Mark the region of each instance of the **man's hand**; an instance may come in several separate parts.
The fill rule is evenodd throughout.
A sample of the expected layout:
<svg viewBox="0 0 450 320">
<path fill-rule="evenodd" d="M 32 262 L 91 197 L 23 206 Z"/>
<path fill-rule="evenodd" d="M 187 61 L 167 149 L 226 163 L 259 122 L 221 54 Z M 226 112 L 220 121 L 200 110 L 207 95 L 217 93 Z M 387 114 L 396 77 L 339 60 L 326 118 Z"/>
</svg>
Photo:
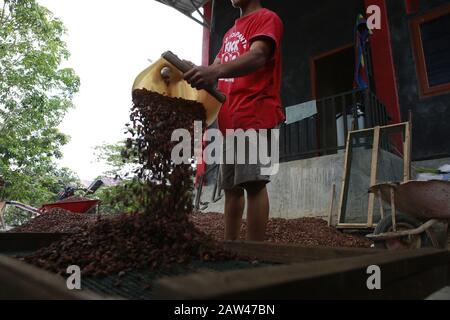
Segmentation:
<svg viewBox="0 0 450 320">
<path fill-rule="evenodd" d="M 198 66 L 194 67 L 189 71 L 184 74 L 184 79 L 194 88 L 199 89 L 214 88 L 220 76 L 219 69 L 218 71 L 217 65 L 214 64 L 208 67 Z"/>
<path fill-rule="evenodd" d="M 214 87 L 219 78 L 233 78 L 245 76 L 256 71 L 268 63 L 273 56 L 275 51 L 275 44 L 272 39 L 265 37 L 260 37 L 252 42 L 250 50 L 236 59 L 227 63 L 221 64 L 220 60 L 216 60 L 210 67 L 194 66 L 191 70 L 184 74 L 184 79 L 193 87 L 197 89 L 202 89 Z"/>
</svg>

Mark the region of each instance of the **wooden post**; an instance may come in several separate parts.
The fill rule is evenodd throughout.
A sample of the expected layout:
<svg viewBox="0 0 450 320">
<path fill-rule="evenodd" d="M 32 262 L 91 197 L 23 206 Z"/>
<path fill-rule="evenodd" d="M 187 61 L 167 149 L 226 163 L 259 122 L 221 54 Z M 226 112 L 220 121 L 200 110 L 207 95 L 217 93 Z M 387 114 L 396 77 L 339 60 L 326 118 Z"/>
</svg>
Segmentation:
<svg viewBox="0 0 450 320">
<path fill-rule="evenodd" d="M 392 220 L 392 224 L 393 232 L 395 232 L 397 231 L 396 220 L 396 212 L 395 195 L 395 188 L 393 187 L 390 188 L 391 202 Z"/>
<path fill-rule="evenodd" d="M 6 202 L 4 201 L 0 201 L 0 221 L 1 227 L 2 229 L 6 229 L 6 225 L 4 217 L 4 213 L 6 209 Z"/>
<path fill-rule="evenodd" d="M 370 187 L 376 186 L 377 181 L 377 170 L 379 153 L 380 141 L 380 131 L 381 131 L 379 126 L 374 128 L 374 136 L 372 153 L 371 172 L 370 183 Z M 373 222 L 374 210 L 375 200 L 375 196 L 374 192 L 369 194 L 368 211 L 368 216 L 367 227 L 372 228 L 374 224 Z"/>
<path fill-rule="evenodd" d="M 404 182 L 410 181 L 411 179 L 411 124 L 412 123 L 409 122 L 405 123 L 405 134 L 403 146 L 404 162 Z"/>
<path fill-rule="evenodd" d="M 345 214 L 347 198 L 348 184 L 350 176 L 349 170 L 348 170 L 351 166 L 352 140 L 351 141 L 352 136 L 352 132 L 349 132 L 347 138 L 347 142 L 344 163 L 344 168 L 343 170 L 344 174 L 342 182 L 341 196 L 340 200 L 340 204 L 338 218 L 338 224 L 344 223 L 345 218 Z"/>
<path fill-rule="evenodd" d="M 405 158 L 405 164 L 407 168 L 406 177 L 407 180 L 403 181 L 405 182 L 410 181 L 412 178 L 411 174 L 412 172 L 412 165 L 411 161 L 412 147 L 412 112 L 413 111 L 409 110 L 409 117 L 407 125 L 405 132 L 406 134 L 405 140 L 405 144 L 407 147 L 405 151 L 406 153 L 404 154 Z"/>
<path fill-rule="evenodd" d="M 334 183 L 332 186 L 332 189 L 330 197 L 331 197 L 330 202 L 329 210 L 328 215 L 328 226 L 331 226 L 332 224 L 332 220 L 334 205 L 335 202 L 336 186 Z"/>
<path fill-rule="evenodd" d="M 384 209 L 382 196 L 381 194 L 381 190 L 378 190 L 377 194 L 378 196 L 380 209 L 381 219 L 384 219 L 385 215 Z"/>
</svg>

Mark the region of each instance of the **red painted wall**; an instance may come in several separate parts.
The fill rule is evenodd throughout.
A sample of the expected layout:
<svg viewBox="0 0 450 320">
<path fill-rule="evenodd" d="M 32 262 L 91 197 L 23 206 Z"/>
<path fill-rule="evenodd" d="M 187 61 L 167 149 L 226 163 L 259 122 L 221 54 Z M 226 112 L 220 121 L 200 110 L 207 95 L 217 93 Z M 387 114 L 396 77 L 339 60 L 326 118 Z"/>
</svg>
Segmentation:
<svg viewBox="0 0 450 320">
<path fill-rule="evenodd" d="M 396 79 L 392 52 L 391 37 L 388 20 L 387 11 L 385 0 L 365 0 L 366 7 L 373 5 L 378 5 L 381 9 L 381 30 L 374 30 L 371 40 L 372 59 L 377 96 L 386 104 L 393 123 L 401 122 L 401 119 Z"/>
<path fill-rule="evenodd" d="M 207 67 L 210 63 L 209 59 L 210 43 L 210 30 L 206 26 L 203 30 L 203 34 L 202 57 L 202 65 Z M 199 162 L 197 166 L 196 180 L 196 184 L 198 187 L 200 177 L 206 172 L 206 165 L 202 159 L 198 159 Z M 208 23 L 212 22 L 211 21 L 212 15 L 212 2 L 210 1 L 204 5 L 204 16 Z M 206 181 L 203 182 L 206 183 Z"/>
<path fill-rule="evenodd" d="M 204 28 L 203 33 L 203 39 L 202 60 L 202 65 L 206 66 L 210 64 L 209 58 L 210 44 L 210 32 L 208 28 Z M 204 5 L 204 14 L 205 18 L 209 24 L 211 22 L 212 14 L 212 2 L 210 1 Z"/>
</svg>

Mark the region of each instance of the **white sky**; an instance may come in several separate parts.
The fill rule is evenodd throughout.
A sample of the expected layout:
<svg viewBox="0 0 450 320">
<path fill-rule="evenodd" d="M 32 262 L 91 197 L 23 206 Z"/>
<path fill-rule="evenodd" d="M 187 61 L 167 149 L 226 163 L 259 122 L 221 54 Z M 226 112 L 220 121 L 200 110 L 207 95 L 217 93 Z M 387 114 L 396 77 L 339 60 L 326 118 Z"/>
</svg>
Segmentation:
<svg viewBox="0 0 450 320">
<path fill-rule="evenodd" d="M 93 148 L 104 143 L 114 143 L 124 138 L 123 129 L 128 120 L 128 116 L 131 105 L 131 87 L 136 76 L 150 64 L 147 59 L 157 60 L 163 52 L 170 50 L 185 59 L 200 65 L 202 46 L 202 27 L 177 11 L 154 0 L 130 0 L 126 1 L 106 0 L 78 1 L 74 0 L 37 0 L 40 4 L 46 7 L 62 20 L 68 30 L 68 35 L 65 40 L 71 53 L 71 58 L 64 66 L 73 67 L 81 79 L 81 89 L 74 100 L 75 108 L 68 113 L 63 123 L 60 127 L 61 131 L 71 136 L 71 142 L 63 148 L 64 158 L 60 163 L 76 172 L 82 180 L 91 180 L 106 170 L 105 164 L 95 163 Z"/>
</svg>

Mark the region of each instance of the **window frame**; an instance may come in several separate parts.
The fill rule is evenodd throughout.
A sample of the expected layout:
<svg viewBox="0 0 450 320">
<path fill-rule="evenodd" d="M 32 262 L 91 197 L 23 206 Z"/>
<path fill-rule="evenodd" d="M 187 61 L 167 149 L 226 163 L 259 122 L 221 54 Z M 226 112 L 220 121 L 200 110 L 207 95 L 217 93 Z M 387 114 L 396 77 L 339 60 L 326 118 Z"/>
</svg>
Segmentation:
<svg viewBox="0 0 450 320">
<path fill-rule="evenodd" d="M 444 5 L 427 13 L 414 18 L 410 22 L 410 26 L 412 45 L 415 61 L 416 69 L 420 91 L 420 97 L 424 98 L 444 94 L 450 92 L 450 82 L 435 86 L 430 86 L 428 76 L 424 51 L 421 33 L 421 26 L 425 23 L 436 19 L 446 15 L 450 15 L 450 5 Z"/>
</svg>

